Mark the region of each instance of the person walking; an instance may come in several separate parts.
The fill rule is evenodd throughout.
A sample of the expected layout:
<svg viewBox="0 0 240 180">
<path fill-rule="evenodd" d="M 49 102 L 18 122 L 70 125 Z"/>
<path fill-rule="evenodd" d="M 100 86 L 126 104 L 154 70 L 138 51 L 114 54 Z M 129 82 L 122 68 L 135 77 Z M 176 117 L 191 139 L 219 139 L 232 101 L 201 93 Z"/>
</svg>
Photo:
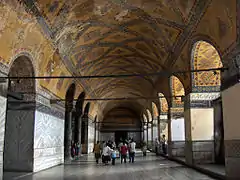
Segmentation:
<svg viewBox="0 0 240 180">
<path fill-rule="evenodd" d="M 162 150 L 164 155 L 167 155 L 167 149 L 166 145 L 167 147 L 166 142 L 166 138 L 164 134 L 163 133 L 161 142 L 162 144 Z"/>
<path fill-rule="evenodd" d="M 126 142 L 125 144 L 124 144 L 120 147 L 121 161 L 121 165 L 123 161 L 123 159 L 125 164 L 126 162 L 127 154 L 128 150 Z"/>
<path fill-rule="evenodd" d="M 97 165 L 99 163 L 99 159 L 101 156 L 101 149 L 99 141 L 97 141 L 97 142 L 94 146 L 93 152 L 94 152 Z"/>
<path fill-rule="evenodd" d="M 134 163 L 135 154 L 136 150 L 136 144 L 133 139 L 132 140 L 129 146 L 130 150 L 129 152 L 130 162 L 131 164 L 131 162 Z"/>
</svg>

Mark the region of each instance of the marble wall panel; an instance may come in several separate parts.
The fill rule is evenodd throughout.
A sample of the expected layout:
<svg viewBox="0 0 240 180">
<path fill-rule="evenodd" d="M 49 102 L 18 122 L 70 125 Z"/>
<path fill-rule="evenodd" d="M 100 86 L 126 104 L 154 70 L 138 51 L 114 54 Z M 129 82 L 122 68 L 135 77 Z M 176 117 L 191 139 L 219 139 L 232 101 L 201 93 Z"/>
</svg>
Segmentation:
<svg viewBox="0 0 240 180">
<path fill-rule="evenodd" d="M 36 111 L 35 114 L 35 123 L 34 144 L 34 172 L 35 172 L 48 168 L 58 165 L 64 162 L 64 120 L 42 112 Z"/>
<path fill-rule="evenodd" d="M 93 126 L 89 125 L 88 128 L 88 153 L 91 153 L 93 151 L 94 143 L 94 132 L 95 130 Z"/>
<path fill-rule="evenodd" d="M 11 108 L 11 104 L 8 104 L 8 108 L 9 108 L 6 115 L 5 132 L 4 156 L 4 169 L 10 171 L 17 171 L 32 172 L 33 170 L 33 143 L 34 123 L 34 110 L 26 110 L 25 111 L 24 106 L 18 106 L 21 107 L 17 109 L 13 109 Z M 23 108 L 23 110 L 20 109 Z"/>
<path fill-rule="evenodd" d="M 6 110 L 6 98 L 1 96 L 0 97 L 0 180 L 2 179 L 3 169 L 3 156 L 4 140 L 4 134 L 5 126 Z"/>
</svg>

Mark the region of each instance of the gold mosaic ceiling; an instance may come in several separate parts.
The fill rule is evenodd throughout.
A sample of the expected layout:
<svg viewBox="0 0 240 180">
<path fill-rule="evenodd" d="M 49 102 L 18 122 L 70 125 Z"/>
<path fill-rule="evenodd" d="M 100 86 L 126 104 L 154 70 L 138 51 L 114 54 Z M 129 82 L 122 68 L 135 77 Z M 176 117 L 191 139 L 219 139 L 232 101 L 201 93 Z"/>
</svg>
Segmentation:
<svg viewBox="0 0 240 180">
<path fill-rule="evenodd" d="M 45 21 L 47 27 L 49 28 L 60 53 L 64 57 L 64 62 L 73 73 L 79 75 L 101 75 L 118 74 L 147 73 L 159 71 L 168 68 L 166 60 L 177 39 L 188 25 L 192 16 L 194 15 L 197 5 L 201 1 L 189 0 L 90 0 L 37 0 L 36 5 Z M 84 81 L 90 88 L 88 89 L 90 96 L 101 98 L 112 97 L 147 96 L 151 93 L 154 86 L 155 79 L 148 77 L 137 77 L 129 79 L 93 79 Z M 108 104 L 101 104 L 109 107 L 109 101 Z"/>
</svg>

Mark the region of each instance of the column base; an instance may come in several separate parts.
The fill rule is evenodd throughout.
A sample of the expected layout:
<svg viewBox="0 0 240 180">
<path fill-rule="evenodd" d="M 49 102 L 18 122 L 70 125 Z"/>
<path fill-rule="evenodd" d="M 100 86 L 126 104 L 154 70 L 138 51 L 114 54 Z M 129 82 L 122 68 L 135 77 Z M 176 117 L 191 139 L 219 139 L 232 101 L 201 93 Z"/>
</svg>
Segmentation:
<svg viewBox="0 0 240 180">
<path fill-rule="evenodd" d="M 239 180 L 240 178 L 240 169 L 239 171 L 240 163 L 240 140 L 227 140 L 229 141 L 225 141 L 225 149 L 226 153 L 225 156 L 225 160 L 226 176 L 228 180 Z"/>
<path fill-rule="evenodd" d="M 215 159 L 214 158 L 214 141 L 187 141 L 186 144 L 185 152 L 186 156 L 186 163 L 190 165 L 197 164 L 207 164 L 214 163 Z"/>
</svg>

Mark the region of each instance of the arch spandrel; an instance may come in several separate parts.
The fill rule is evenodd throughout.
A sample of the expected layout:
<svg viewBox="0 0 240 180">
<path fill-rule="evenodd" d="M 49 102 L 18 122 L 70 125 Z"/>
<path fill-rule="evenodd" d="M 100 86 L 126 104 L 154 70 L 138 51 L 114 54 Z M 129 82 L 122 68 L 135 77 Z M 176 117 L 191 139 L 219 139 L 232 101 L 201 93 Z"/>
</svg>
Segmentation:
<svg viewBox="0 0 240 180">
<path fill-rule="evenodd" d="M 148 109 L 146 110 L 147 114 L 148 122 L 152 122 L 152 115 L 150 110 Z"/>
<path fill-rule="evenodd" d="M 175 76 L 171 76 L 170 80 L 171 84 L 172 101 L 173 108 L 175 106 L 179 107 L 177 106 L 183 106 L 182 96 L 185 96 L 185 90 L 183 85 L 181 81 Z"/>
<path fill-rule="evenodd" d="M 157 106 L 153 101 L 152 104 L 152 108 L 153 118 L 156 119 L 158 118 L 159 114 L 159 112 Z"/>
<path fill-rule="evenodd" d="M 159 93 L 158 95 L 160 98 L 159 97 L 160 105 L 160 113 L 163 114 L 167 114 L 168 112 L 168 108 L 169 108 L 167 99 L 165 97 L 163 93 Z"/>
</svg>

